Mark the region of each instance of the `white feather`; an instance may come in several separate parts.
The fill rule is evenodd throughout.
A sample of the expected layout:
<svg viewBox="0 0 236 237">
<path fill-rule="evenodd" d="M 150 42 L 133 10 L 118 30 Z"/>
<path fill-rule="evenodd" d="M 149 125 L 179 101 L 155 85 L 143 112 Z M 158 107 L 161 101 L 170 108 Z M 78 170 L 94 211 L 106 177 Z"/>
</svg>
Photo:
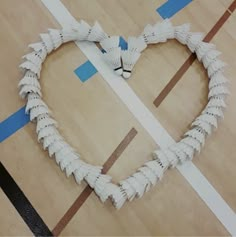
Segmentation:
<svg viewBox="0 0 236 237">
<path fill-rule="evenodd" d="M 63 157 L 65 158 L 61 160 L 60 163 L 60 167 L 63 172 L 66 168 L 66 167 L 72 165 L 70 164 L 74 164 L 73 162 L 81 158 L 75 153 L 73 152 L 70 153 L 66 155 L 68 156 Z"/>
<path fill-rule="evenodd" d="M 212 61 L 213 62 L 220 54 L 221 56 L 221 52 L 218 51 L 214 49 L 210 50 L 206 53 L 202 59 L 203 64 L 205 68 L 208 68 Z"/>
<path fill-rule="evenodd" d="M 151 169 L 158 179 L 161 180 L 165 171 L 168 167 L 169 166 L 164 167 L 159 164 L 157 160 L 152 160 L 154 161 L 150 161 L 146 162 L 144 166 L 145 166 Z"/>
<path fill-rule="evenodd" d="M 203 34 L 198 32 L 196 33 L 192 33 L 192 32 L 188 34 L 187 39 L 187 45 L 191 52 L 194 53 L 196 49 L 197 49 L 199 44 L 202 42 L 203 38 Z"/>
<path fill-rule="evenodd" d="M 213 116 L 208 114 L 202 114 L 195 119 L 198 120 L 199 120 L 207 123 L 211 125 L 216 128 L 217 128 L 217 121 L 216 117 Z"/>
<path fill-rule="evenodd" d="M 45 114 L 49 114 L 50 112 L 47 106 L 41 105 L 40 105 L 36 107 L 32 107 L 30 110 L 30 121 L 32 121 L 38 117 L 40 115 Z"/>
<path fill-rule="evenodd" d="M 223 112 L 221 108 L 222 107 L 206 107 L 206 109 L 201 113 L 212 115 L 218 118 L 222 118 L 224 117 Z"/>
<path fill-rule="evenodd" d="M 184 143 L 182 143 L 181 140 L 178 144 L 178 146 L 183 152 L 187 154 L 187 158 L 188 160 L 192 160 L 192 159 L 194 155 L 194 148 Z"/>
<path fill-rule="evenodd" d="M 210 135 L 212 132 L 212 125 L 207 122 L 206 122 L 202 120 L 195 120 L 191 125 L 194 127 L 199 127 L 206 132 L 206 134 Z"/>
<path fill-rule="evenodd" d="M 97 179 L 94 186 L 94 190 L 99 197 L 100 197 L 106 188 L 106 186 L 110 183 L 112 178 L 110 177 L 112 176 L 101 174 L 100 174 Z M 107 197 L 105 198 L 103 199 L 105 199 L 109 198 Z"/>
<path fill-rule="evenodd" d="M 188 158 L 187 154 L 183 151 L 182 150 L 178 145 L 178 143 L 176 143 L 174 144 L 169 147 L 169 151 L 170 150 L 175 153 L 175 154 L 178 158 L 180 163 L 181 163 L 185 162 Z"/>
<path fill-rule="evenodd" d="M 82 41 L 87 40 L 89 33 L 90 35 L 91 30 L 91 26 L 86 22 L 82 20 L 80 22 L 72 25 L 72 29 L 77 33 L 77 40 Z"/>
<path fill-rule="evenodd" d="M 41 88 L 37 78 L 36 74 L 30 71 L 27 71 L 23 78 L 20 81 L 18 85 L 19 88 L 23 87 L 25 85 L 33 86 L 38 88 L 39 89 Z"/>
<path fill-rule="evenodd" d="M 100 167 L 97 169 L 93 169 L 95 168 L 89 165 L 88 167 L 89 167 L 88 169 L 89 171 L 85 178 L 86 182 L 88 183 L 90 187 L 94 188 L 95 186 L 95 184 L 97 180 L 101 173 Z"/>
<path fill-rule="evenodd" d="M 47 52 L 44 50 L 45 51 L 41 50 L 39 51 L 34 51 L 30 53 L 23 56 L 22 58 L 23 58 L 33 63 L 38 67 L 40 67 L 42 63 L 45 59 L 47 55 Z"/>
<path fill-rule="evenodd" d="M 136 193 L 135 188 L 126 180 L 128 179 L 120 181 L 120 183 L 119 183 L 124 191 L 125 191 L 127 197 L 129 201 L 132 201 L 135 197 Z"/>
<path fill-rule="evenodd" d="M 142 192 L 141 193 L 140 192 L 138 196 L 139 198 L 142 197 L 145 192 L 149 191 L 151 187 L 151 183 L 150 183 L 149 179 L 147 179 L 145 175 L 141 172 L 138 171 L 136 172 L 131 176 L 135 178 L 142 188 Z"/>
<path fill-rule="evenodd" d="M 107 52 L 115 48 L 118 48 L 119 46 L 120 37 L 118 36 L 112 36 L 108 38 L 106 38 L 101 41 L 100 42 L 101 47 Z"/>
<path fill-rule="evenodd" d="M 141 54 L 138 52 L 134 51 L 132 52 L 128 50 L 124 50 L 126 51 L 122 51 L 121 54 L 123 65 L 123 77 L 127 79 L 128 78 L 131 76 L 131 72 L 134 66 L 138 60 Z"/>
<path fill-rule="evenodd" d="M 168 39 L 173 39 L 175 36 L 175 29 L 172 24 L 170 20 L 168 19 L 164 19 L 166 20 L 163 20 L 160 24 L 158 23 L 154 25 L 154 31 L 157 36 L 160 35 L 162 36 L 160 38 L 163 40 L 158 42 L 164 42 Z"/>
<path fill-rule="evenodd" d="M 190 24 L 186 23 L 188 24 L 179 25 L 181 26 L 176 26 L 175 29 L 174 35 L 175 37 L 180 43 L 185 45 L 187 42 L 187 38 L 190 28 Z"/>
<path fill-rule="evenodd" d="M 48 126 L 53 125 L 56 127 L 57 126 L 57 122 L 53 119 L 49 117 L 45 117 L 44 119 L 38 119 L 36 129 L 37 134 L 41 129 L 42 129 Z"/>
<path fill-rule="evenodd" d="M 39 131 L 38 136 L 38 141 L 39 141 L 44 138 L 48 136 L 54 135 L 58 135 L 58 132 L 55 126 L 52 125 L 52 126 L 45 127 L 45 128 Z"/>
<path fill-rule="evenodd" d="M 36 42 L 38 43 L 33 43 L 28 45 L 28 47 L 32 49 L 37 52 L 38 51 L 42 51 L 40 50 L 45 51 L 46 51 L 47 53 L 46 48 L 43 42 Z"/>
<path fill-rule="evenodd" d="M 115 48 L 114 48 L 110 50 L 102 55 L 103 59 L 110 65 L 115 72 L 116 74 L 121 75 L 122 75 L 123 72 L 121 62 L 121 48 L 119 47 Z"/>
<path fill-rule="evenodd" d="M 184 134 L 184 136 L 188 136 L 193 138 L 200 142 L 201 145 L 204 145 L 205 141 L 205 136 L 204 131 L 200 130 L 202 129 L 198 127 L 194 127 Z"/>
<path fill-rule="evenodd" d="M 135 37 L 129 37 L 128 40 L 128 50 L 131 51 L 142 52 L 147 46 L 147 45 L 144 41 L 139 38 Z"/>
<path fill-rule="evenodd" d="M 41 65 L 36 65 L 30 61 L 26 61 L 22 63 L 19 67 L 25 70 L 29 70 L 36 74 L 39 79 L 40 77 Z"/>
<path fill-rule="evenodd" d="M 91 29 L 91 31 L 88 36 L 88 39 L 86 40 L 94 42 L 99 42 L 103 40 L 104 39 L 108 38 L 108 36 L 104 31 L 98 22 L 96 21 L 94 25 Z"/>
<path fill-rule="evenodd" d="M 50 54 L 54 48 L 53 42 L 49 34 L 45 33 L 41 34 L 40 33 L 40 37 L 42 41 L 45 46 L 47 53 Z"/>
<path fill-rule="evenodd" d="M 186 144 L 187 145 L 191 147 L 198 152 L 202 151 L 201 150 L 201 143 L 197 140 L 196 139 L 189 136 L 186 137 L 181 140 L 181 142 Z"/>
<path fill-rule="evenodd" d="M 217 59 L 213 61 L 212 61 L 208 67 L 207 69 L 208 75 L 210 78 L 216 73 L 223 72 L 226 65 L 227 64 L 222 61 L 218 59 Z"/>
<path fill-rule="evenodd" d="M 52 157 L 52 155 L 56 153 L 57 152 L 58 152 L 62 149 L 66 147 L 69 147 L 68 143 L 67 143 L 64 141 L 62 141 L 58 140 L 54 142 L 50 145 L 49 145 L 47 149 L 48 149 L 49 156 Z M 43 130 L 46 128 L 42 129 Z"/>
<path fill-rule="evenodd" d="M 65 168 L 66 175 L 67 177 L 71 176 L 76 169 L 77 169 L 79 164 L 78 163 L 79 159 L 75 160 L 74 160 L 68 164 Z"/>
<path fill-rule="evenodd" d="M 108 198 L 112 196 L 112 194 L 116 188 L 118 186 L 112 183 L 107 183 L 104 188 L 102 193 L 100 193 L 99 198 L 100 196 L 100 200 L 104 203 Z"/>
<path fill-rule="evenodd" d="M 142 167 L 137 170 L 140 171 L 150 182 L 153 186 L 157 183 L 157 178 L 154 172 L 149 168 L 145 166 Z"/>
<path fill-rule="evenodd" d="M 72 156 L 76 156 L 78 158 L 80 157 L 79 154 L 76 153 L 72 147 L 68 145 L 69 146 L 64 146 L 63 149 L 61 149 L 55 153 L 55 158 L 56 162 L 58 165 L 65 159 L 67 158 L 65 157 Z M 57 137 L 53 136 L 56 138 L 54 142 L 58 141 L 60 142 L 64 142 L 64 139 L 60 139 L 60 137 Z M 52 142 L 50 145 L 53 144 Z M 76 167 L 78 168 L 81 166 Z M 79 164 L 74 164 L 77 165 Z"/>
<path fill-rule="evenodd" d="M 210 97 L 212 98 L 210 99 L 207 106 L 209 107 L 213 106 L 211 107 L 219 107 L 226 108 L 226 105 L 224 101 L 224 97 L 220 96 L 216 97 L 218 96 L 214 97 Z"/>
<path fill-rule="evenodd" d="M 145 42 L 147 44 L 154 44 L 158 42 L 157 37 L 154 32 L 154 27 L 152 25 L 148 24 L 149 25 L 146 25 L 143 32 L 142 33 L 138 38 L 139 38 Z"/>
<path fill-rule="evenodd" d="M 25 110 L 25 112 L 27 115 L 32 108 L 36 108 L 42 106 L 43 106 L 48 109 L 47 105 L 39 98 L 40 99 L 30 99 L 30 100 L 28 99 Z"/>
<path fill-rule="evenodd" d="M 215 45 L 211 43 L 201 42 L 200 43 L 197 47 L 195 51 L 198 59 L 201 63 L 203 57 L 211 50 L 215 49 Z"/>
<path fill-rule="evenodd" d="M 211 78 L 209 84 L 209 89 L 213 89 L 211 88 L 218 86 L 225 84 L 227 84 L 229 82 L 221 72 L 214 74 Z"/>
<path fill-rule="evenodd" d="M 168 158 L 164 152 L 163 150 L 156 150 L 152 153 L 153 159 L 154 159 L 158 161 L 159 163 L 160 161 L 160 163 L 163 168 L 165 167 L 169 167 L 171 164 L 172 166 L 171 161 L 172 160 L 168 160 Z"/>
<path fill-rule="evenodd" d="M 123 189 L 122 191 L 122 187 L 115 186 L 112 193 L 111 198 L 112 202 L 116 209 L 120 209 L 123 205 L 125 202 L 127 198 L 126 199 L 126 195 L 124 191 Z"/>
<path fill-rule="evenodd" d="M 137 180 L 136 177 L 133 176 L 133 175 L 129 177 L 126 180 L 132 187 L 134 189 L 136 194 L 135 193 L 135 197 L 139 197 L 138 198 L 142 197 L 145 191 L 145 189 L 144 185 Z"/>
<path fill-rule="evenodd" d="M 210 89 L 208 96 L 208 99 L 212 99 L 210 98 L 220 96 L 222 95 L 226 96 L 230 94 L 229 90 L 228 89 L 225 85 L 218 85 L 220 86 L 216 86 Z"/>
<path fill-rule="evenodd" d="M 52 42 L 54 50 L 55 50 L 62 45 L 63 41 L 63 37 L 62 32 L 61 30 L 53 29 L 48 29 L 50 37 L 51 37 Z"/>
<path fill-rule="evenodd" d="M 25 85 L 21 87 L 19 94 L 21 98 L 26 98 L 27 94 L 30 93 L 30 94 L 33 93 L 37 94 L 41 97 L 42 96 L 41 91 L 39 88 L 32 85 Z"/>
<path fill-rule="evenodd" d="M 58 140 L 61 140 L 62 142 L 63 139 L 61 135 L 57 133 L 54 133 L 54 134 L 44 137 L 43 142 L 43 147 L 45 151 L 48 147 L 50 145 L 54 142 Z"/>
<path fill-rule="evenodd" d="M 63 43 L 67 43 L 68 42 L 77 40 L 78 36 L 77 37 L 77 32 L 75 30 L 74 31 L 72 27 L 65 27 L 67 28 L 63 28 L 60 32 L 62 36 Z"/>
</svg>

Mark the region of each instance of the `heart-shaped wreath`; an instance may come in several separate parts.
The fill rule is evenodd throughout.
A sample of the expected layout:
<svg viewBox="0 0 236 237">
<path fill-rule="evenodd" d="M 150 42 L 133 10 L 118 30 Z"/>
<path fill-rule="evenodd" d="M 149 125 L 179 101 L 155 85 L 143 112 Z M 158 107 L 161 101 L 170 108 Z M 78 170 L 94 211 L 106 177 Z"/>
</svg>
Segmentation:
<svg viewBox="0 0 236 237">
<path fill-rule="evenodd" d="M 174 27 L 168 19 L 154 25 L 148 24 L 144 29 L 143 33 L 138 37 L 128 37 L 128 50 L 120 50 L 118 36 L 108 36 L 97 22 L 92 28 L 84 21 L 60 30 L 54 29 L 49 29 L 49 33 L 40 34 L 41 41 L 28 46 L 34 51 L 22 57 L 26 60 L 20 67 L 24 69 L 25 73 L 19 84 L 21 98 L 27 98 L 26 113 L 30 113 L 30 120 L 37 122 L 36 131 L 38 135 L 38 141 L 42 143 L 44 149 L 47 149 L 50 157 L 54 156 L 57 163 L 66 174 L 67 177 L 73 174 L 78 185 L 84 179 L 104 203 L 110 197 L 116 208 L 120 208 L 127 200 L 131 201 L 135 197 L 140 197 L 159 181 L 167 169 L 188 160 L 192 160 L 195 153 L 199 152 L 204 144 L 206 136 L 211 134 L 213 128 L 217 128 L 217 120 L 223 117 L 223 109 L 226 107 L 225 100 L 226 95 L 229 94 L 227 87 L 227 80 L 223 74 L 225 63 L 218 59 L 220 52 L 216 50 L 213 44 L 203 42 L 203 33 L 190 33 L 190 24 L 185 24 Z M 112 178 L 108 175 L 102 174 L 102 167 L 89 164 L 82 160 L 77 152 L 66 142 L 57 129 L 57 122 L 50 116 L 50 112 L 42 97 L 39 81 L 41 68 L 43 62 L 46 58 L 47 54 L 58 48 L 61 44 L 71 41 L 86 41 L 99 42 L 104 51 L 101 55 L 101 60 L 104 59 L 118 75 L 123 75 L 124 78 L 129 78 L 132 70 L 139 58 L 142 51 L 146 48 L 148 44 L 155 44 L 161 42 L 166 42 L 167 39 L 176 39 L 181 43 L 189 48 L 192 53 L 196 53 L 198 60 L 202 62 L 207 71 L 210 80 L 209 85 L 208 103 L 203 111 L 193 122 L 189 131 L 185 133 L 182 139 L 165 149 L 153 151 L 153 160 L 147 162 L 132 175 L 116 184 L 112 183 Z"/>
</svg>

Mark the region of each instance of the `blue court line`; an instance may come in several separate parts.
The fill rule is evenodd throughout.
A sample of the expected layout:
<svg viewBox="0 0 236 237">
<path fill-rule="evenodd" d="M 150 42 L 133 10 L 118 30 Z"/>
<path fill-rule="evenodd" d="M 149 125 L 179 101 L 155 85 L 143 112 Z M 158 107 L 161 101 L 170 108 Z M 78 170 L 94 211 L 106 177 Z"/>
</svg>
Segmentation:
<svg viewBox="0 0 236 237">
<path fill-rule="evenodd" d="M 25 106 L 24 106 L 6 119 L 0 123 L 0 143 L 2 142 L 13 134 L 20 129 L 26 125 L 30 120 L 30 119 L 29 115 L 25 114 Z"/>
<path fill-rule="evenodd" d="M 169 18 L 176 14 L 179 11 L 189 4 L 193 0 L 167 0 L 167 2 L 166 2 L 158 8 L 156 10 L 163 19 Z"/>
<path fill-rule="evenodd" d="M 74 70 L 74 72 L 82 82 L 84 82 L 91 78 L 93 76 L 97 73 L 97 70 L 92 63 L 89 60 L 87 61 Z M 122 36 L 121 38 L 120 36 L 119 47 L 120 45 L 121 49 L 126 50 L 127 48 L 127 43 Z M 105 50 L 103 49 L 100 50 L 104 53 L 105 53 Z"/>
</svg>

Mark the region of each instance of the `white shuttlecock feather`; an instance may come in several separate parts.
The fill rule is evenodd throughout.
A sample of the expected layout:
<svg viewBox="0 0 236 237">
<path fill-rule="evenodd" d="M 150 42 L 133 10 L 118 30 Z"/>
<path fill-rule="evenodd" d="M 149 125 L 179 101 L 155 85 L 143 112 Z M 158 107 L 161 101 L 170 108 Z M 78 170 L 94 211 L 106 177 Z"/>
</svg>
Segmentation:
<svg viewBox="0 0 236 237">
<path fill-rule="evenodd" d="M 52 43 L 53 45 L 53 49 L 55 50 L 61 46 L 63 42 L 63 36 L 61 30 L 53 29 L 49 28 L 51 29 L 48 29 L 49 33 L 49 35 L 51 38 Z"/>
<path fill-rule="evenodd" d="M 175 29 L 174 35 L 177 40 L 184 45 L 186 45 L 187 41 L 188 34 L 190 29 L 190 24 L 186 23 L 188 24 L 179 25 L 181 26 L 176 26 Z"/>
<path fill-rule="evenodd" d="M 114 48 L 108 51 L 102 55 L 103 59 L 108 63 L 115 72 L 118 75 L 122 75 L 123 71 L 121 63 L 121 48 L 119 47 L 115 48 Z"/>
<path fill-rule="evenodd" d="M 153 186 L 156 185 L 157 181 L 157 178 L 154 172 L 149 168 L 145 166 L 142 167 L 137 170 L 141 172 L 142 172 L 150 182 Z"/>
<path fill-rule="evenodd" d="M 53 135 L 58 134 L 58 132 L 55 126 L 53 125 L 46 127 L 43 129 L 39 131 L 38 136 L 38 141 L 41 141 L 41 139 L 45 138 L 45 137 Z"/>
<path fill-rule="evenodd" d="M 193 128 L 184 134 L 185 138 L 186 137 L 188 136 L 193 138 L 200 142 L 201 145 L 204 145 L 205 141 L 205 136 L 204 132 L 197 127 L 195 127 Z"/>
<path fill-rule="evenodd" d="M 40 97 L 42 96 L 40 88 L 37 87 L 32 85 L 23 85 L 20 90 L 19 94 L 21 98 L 26 98 L 28 94 L 34 93 L 39 95 Z"/>
<path fill-rule="evenodd" d="M 202 41 L 197 47 L 195 51 L 196 54 L 199 61 L 201 62 L 203 58 L 210 50 L 214 50 L 216 47 L 215 45 L 211 43 L 207 43 Z"/>
<path fill-rule="evenodd" d="M 37 122 L 36 131 L 37 133 L 42 129 L 51 125 L 54 125 L 55 127 L 57 126 L 57 122 L 53 119 L 49 117 L 45 117 L 44 119 L 39 119 Z"/>
<path fill-rule="evenodd" d="M 122 51 L 121 54 L 123 65 L 123 77 L 126 79 L 128 79 L 131 75 L 132 70 L 134 66 L 138 60 L 141 54 L 139 52 L 133 51 L 132 52 L 128 50 L 124 50 L 126 51 Z"/>
<path fill-rule="evenodd" d="M 26 85 L 33 86 L 40 89 L 41 88 L 37 78 L 36 74 L 30 71 L 27 71 L 24 76 L 20 81 L 18 84 L 18 87 L 21 88 Z"/>
<path fill-rule="evenodd" d="M 183 151 L 182 150 L 179 146 L 178 143 L 176 143 L 172 145 L 169 147 L 169 151 L 170 150 L 175 153 L 175 154 L 178 158 L 179 162 L 182 163 L 188 159 L 188 158 L 187 154 Z"/>
<path fill-rule="evenodd" d="M 22 63 L 19 67 L 25 70 L 29 70 L 36 74 L 38 78 L 40 77 L 41 65 L 42 64 L 38 65 L 37 65 L 30 61 L 26 61 Z"/>
<path fill-rule="evenodd" d="M 211 98 L 208 103 L 207 106 L 209 107 L 213 106 L 211 107 L 219 107 L 226 108 L 226 104 L 224 100 L 224 95 L 223 97 L 221 96 L 217 96 L 215 97 L 211 97 Z"/>
<path fill-rule="evenodd" d="M 98 22 L 96 21 L 93 27 L 92 27 L 87 39 L 89 41 L 95 42 L 99 42 L 107 38 L 108 38 L 108 36 L 104 31 Z"/>
<path fill-rule="evenodd" d="M 218 59 L 214 60 L 213 60 L 208 67 L 207 70 L 209 78 L 211 78 L 214 74 L 219 72 L 223 72 L 226 65 L 226 63 Z"/>
<path fill-rule="evenodd" d="M 191 147 L 199 153 L 201 150 L 201 144 L 198 140 L 193 138 L 189 136 L 186 137 L 181 140 L 181 142 L 186 144 L 187 145 Z"/>
<path fill-rule="evenodd" d="M 32 121 L 36 119 L 39 115 L 45 114 L 49 114 L 50 112 L 47 106 L 43 105 L 40 105 L 36 107 L 32 107 L 30 110 L 30 121 Z"/>
<path fill-rule="evenodd" d="M 209 89 L 213 89 L 211 88 L 222 85 L 226 85 L 229 82 L 222 73 L 219 72 L 219 73 L 214 74 L 211 78 L 209 84 Z"/>
<path fill-rule="evenodd" d="M 141 52 L 147 47 L 147 45 L 144 41 L 139 38 L 135 37 L 129 37 L 128 40 L 128 50 L 132 52 L 132 51 Z"/>
<path fill-rule="evenodd" d="M 216 86 L 210 89 L 208 96 L 208 99 L 212 99 L 210 98 L 218 96 L 222 95 L 226 96 L 230 94 L 229 90 L 228 89 L 225 85 L 218 85 L 220 86 Z"/>
<path fill-rule="evenodd" d="M 206 132 L 206 134 L 210 135 L 212 132 L 212 125 L 205 121 L 201 120 L 196 120 L 190 125 L 193 127 L 199 127 Z"/>
<path fill-rule="evenodd" d="M 202 59 L 203 64 L 205 68 L 208 68 L 211 63 L 215 60 L 217 59 L 217 57 L 221 55 L 221 52 L 217 50 L 213 49 L 211 50 L 210 50 L 206 53 Z"/>
<path fill-rule="evenodd" d="M 106 38 L 101 41 L 100 42 L 101 47 L 107 52 L 114 49 L 114 48 L 118 48 L 119 47 L 120 37 L 118 36 L 113 36 Z"/>
<path fill-rule="evenodd" d="M 25 112 L 27 114 L 29 113 L 32 108 L 36 108 L 42 106 L 46 107 L 48 109 L 47 105 L 39 98 L 40 99 L 34 99 L 28 100 L 26 105 Z"/>
<path fill-rule="evenodd" d="M 194 148 L 191 146 L 185 143 L 184 144 L 181 140 L 181 142 L 178 142 L 178 146 L 186 155 L 187 153 L 187 158 L 188 160 L 192 160 L 192 159 L 194 155 Z"/>
<path fill-rule="evenodd" d="M 47 33 L 44 33 L 40 34 L 40 37 L 46 49 L 48 54 L 50 54 L 54 48 L 53 42 L 49 34 Z"/>
<path fill-rule="evenodd" d="M 192 33 L 192 32 L 188 34 L 186 42 L 187 42 L 187 45 L 189 49 L 192 53 L 194 53 L 199 44 L 202 42 L 203 38 L 203 34 L 198 32 L 196 33 Z"/>
</svg>

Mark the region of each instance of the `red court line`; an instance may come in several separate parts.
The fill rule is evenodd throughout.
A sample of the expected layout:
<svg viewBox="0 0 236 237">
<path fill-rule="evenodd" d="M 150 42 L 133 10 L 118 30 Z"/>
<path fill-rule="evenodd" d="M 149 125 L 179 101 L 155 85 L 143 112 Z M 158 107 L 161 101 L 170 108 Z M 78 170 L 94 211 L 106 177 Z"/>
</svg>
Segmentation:
<svg viewBox="0 0 236 237">
<path fill-rule="evenodd" d="M 156 107 L 158 107 L 167 96 L 184 74 L 186 72 L 196 59 L 196 55 L 195 54 L 191 54 L 189 57 L 180 68 L 172 78 L 153 102 Z M 220 18 L 208 33 L 205 37 L 204 40 L 206 42 L 210 42 L 212 39 L 217 33 L 226 21 L 227 21 L 231 14 L 230 12 L 232 12 L 233 13 L 236 7 L 236 0 L 234 0 L 232 3 Z"/>
<path fill-rule="evenodd" d="M 87 185 L 86 187 L 72 205 L 57 224 L 54 228 L 52 232 L 54 236 L 58 236 L 73 217 L 76 213 L 81 207 L 93 191 L 94 190 Z M 120 156 L 134 138 L 137 134 L 136 128 L 132 128 L 121 142 L 110 156 L 106 162 L 104 163 L 102 172 L 103 174 L 107 173 L 112 166 Z"/>
</svg>

